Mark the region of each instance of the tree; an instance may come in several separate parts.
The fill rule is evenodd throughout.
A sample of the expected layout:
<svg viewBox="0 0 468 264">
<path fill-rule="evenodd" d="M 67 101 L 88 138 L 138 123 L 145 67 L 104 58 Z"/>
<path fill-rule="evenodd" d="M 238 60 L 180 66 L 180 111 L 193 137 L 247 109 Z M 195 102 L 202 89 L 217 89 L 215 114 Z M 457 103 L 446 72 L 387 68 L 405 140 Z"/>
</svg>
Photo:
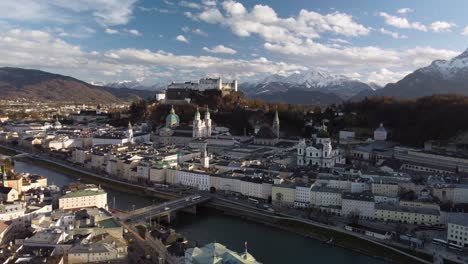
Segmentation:
<svg viewBox="0 0 468 264">
<path fill-rule="evenodd" d="M 276 196 L 276 200 L 279 206 L 281 207 L 282 205 L 283 198 L 283 194 L 279 192 L 277 192 L 275 198 Z"/>
<path fill-rule="evenodd" d="M 209 191 L 210 189 L 210 193 L 215 193 L 216 192 L 216 188 L 214 187 L 210 187 Z"/>
<path fill-rule="evenodd" d="M 137 100 L 132 103 L 129 110 L 130 115 L 130 119 L 132 123 L 137 123 L 135 122 L 143 121 L 147 116 L 147 102 L 144 100 Z"/>
</svg>

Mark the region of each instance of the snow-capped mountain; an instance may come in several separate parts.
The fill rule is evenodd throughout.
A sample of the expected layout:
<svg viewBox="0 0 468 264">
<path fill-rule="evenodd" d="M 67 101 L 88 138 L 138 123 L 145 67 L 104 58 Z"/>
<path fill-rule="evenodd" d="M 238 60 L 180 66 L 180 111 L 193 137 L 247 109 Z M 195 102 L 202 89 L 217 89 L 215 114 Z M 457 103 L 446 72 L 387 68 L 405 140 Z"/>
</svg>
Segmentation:
<svg viewBox="0 0 468 264">
<path fill-rule="evenodd" d="M 401 80 L 395 83 L 387 84 L 384 88 L 371 92 L 362 92 L 353 99 L 361 99 L 367 96 L 392 96 L 401 98 L 410 99 L 437 94 L 445 94 L 449 93 L 456 94 L 468 95 L 468 48 L 466 51 L 450 60 L 435 60 L 428 66 L 421 68 L 406 76 Z"/>
<path fill-rule="evenodd" d="M 278 92 L 283 92 L 291 90 L 316 91 L 333 94 L 342 98 L 345 99 L 349 98 L 363 91 L 367 91 L 374 90 L 370 86 L 358 80 L 355 80 L 342 75 L 333 75 L 328 73 L 316 71 L 306 71 L 308 72 L 295 73 L 288 76 L 272 75 L 265 78 L 255 85 L 245 85 L 240 89 L 244 88 L 248 95 L 254 96 L 258 96 L 262 94 L 266 94 Z"/>
<path fill-rule="evenodd" d="M 165 80 L 161 80 L 156 83 L 155 83 L 148 85 L 145 84 L 136 80 L 122 80 L 124 81 L 119 81 L 108 83 L 100 84 L 100 86 L 102 86 L 120 89 L 123 88 L 133 89 L 146 90 L 161 90 L 165 89 L 165 88 L 169 82 Z"/>
<path fill-rule="evenodd" d="M 461 54 L 457 56 L 450 60 L 438 60 L 434 61 L 428 66 L 420 69 L 421 72 L 427 74 L 436 74 L 438 78 L 446 80 L 464 81 L 468 80 L 468 49 Z"/>
</svg>

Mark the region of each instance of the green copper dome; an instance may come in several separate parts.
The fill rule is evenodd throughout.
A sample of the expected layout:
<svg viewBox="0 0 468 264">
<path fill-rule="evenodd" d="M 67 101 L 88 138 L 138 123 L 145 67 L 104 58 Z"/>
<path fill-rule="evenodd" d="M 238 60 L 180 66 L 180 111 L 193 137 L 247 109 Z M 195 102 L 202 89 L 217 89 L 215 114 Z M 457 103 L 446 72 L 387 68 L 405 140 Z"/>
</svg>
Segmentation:
<svg viewBox="0 0 468 264">
<path fill-rule="evenodd" d="M 171 126 L 176 126 L 178 125 L 180 120 L 178 115 L 175 112 L 174 108 L 172 106 L 170 113 L 166 118 L 166 126 L 173 127 Z"/>
</svg>

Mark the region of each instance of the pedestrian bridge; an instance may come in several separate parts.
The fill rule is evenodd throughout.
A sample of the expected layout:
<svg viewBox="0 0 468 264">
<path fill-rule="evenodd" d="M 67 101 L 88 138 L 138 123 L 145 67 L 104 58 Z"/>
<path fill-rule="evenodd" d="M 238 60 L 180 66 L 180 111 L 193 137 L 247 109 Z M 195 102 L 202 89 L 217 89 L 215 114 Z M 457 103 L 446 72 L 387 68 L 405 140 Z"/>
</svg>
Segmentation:
<svg viewBox="0 0 468 264">
<path fill-rule="evenodd" d="M 196 212 L 196 205 L 209 201 L 211 197 L 207 195 L 200 195 L 196 194 L 192 195 L 167 202 L 161 204 L 153 205 L 141 208 L 125 213 L 125 216 L 122 217 L 124 221 L 129 223 L 131 222 L 135 223 L 145 221 L 148 219 L 158 219 L 162 217 L 167 217 L 170 223 L 171 214 L 177 211 L 182 210 L 188 210 L 192 212 Z"/>
</svg>

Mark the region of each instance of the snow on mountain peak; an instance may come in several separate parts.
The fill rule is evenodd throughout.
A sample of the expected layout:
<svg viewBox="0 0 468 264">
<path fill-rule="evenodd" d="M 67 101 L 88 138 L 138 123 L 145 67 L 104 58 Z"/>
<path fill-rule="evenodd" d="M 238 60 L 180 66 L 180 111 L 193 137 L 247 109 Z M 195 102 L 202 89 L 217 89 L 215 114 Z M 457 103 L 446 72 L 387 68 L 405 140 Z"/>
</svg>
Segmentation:
<svg viewBox="0 0 468 264">
<path fill-rule="evenodd" d="M 309 88 L 319 88 L 327 86 L 336 85 L 341 85 L 345 82 L 354 81 L 354 80 L 345 76 L 341 75 L 333 75 L 325 72 L 315 71 L 305 71 L 307 72 L 295 73 L 288 76 L 272 75 L 264 79 L 261 83 L 278 82 L 292 84 L 306 85 Z"/>
<path fill-rule="evenodd" d="M 464 79 L 468 79 L 468 49 L 464 51 L 464 52 L 450 60 L 437 60 L 433 61 L 430 65 L 421 69 L 422 72 L 429 73 L 435 73 L 439 74 L 442 78 L 447 80 L 459 77 L 461 77 Z"/>
</svg>

